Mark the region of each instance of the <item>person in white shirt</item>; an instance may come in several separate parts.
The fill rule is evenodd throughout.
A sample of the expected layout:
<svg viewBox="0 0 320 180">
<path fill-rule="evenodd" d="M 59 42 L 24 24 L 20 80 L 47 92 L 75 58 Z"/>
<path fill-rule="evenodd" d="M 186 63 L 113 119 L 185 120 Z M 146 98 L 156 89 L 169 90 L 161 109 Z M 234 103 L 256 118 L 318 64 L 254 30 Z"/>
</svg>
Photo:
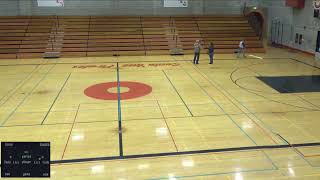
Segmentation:
<svg viewBox="0 0 320 180">
<path fill-rule="evenodd" d="M 243 39 L 242 39 L 239 44 L 238 57 L 239 58 L 242 53 L 243 58 L 244 57 L 246 57 L 245 54 L 245 43 Z"/>
<path fill-rule="evenodd" d="M 200 56 L 201 45 L 200 40 L 196 40 L 196 42 L 194 44 L 194 56 L 193 63 L 195 64 L 199 64 L 199 60 Z"/>
</svg>

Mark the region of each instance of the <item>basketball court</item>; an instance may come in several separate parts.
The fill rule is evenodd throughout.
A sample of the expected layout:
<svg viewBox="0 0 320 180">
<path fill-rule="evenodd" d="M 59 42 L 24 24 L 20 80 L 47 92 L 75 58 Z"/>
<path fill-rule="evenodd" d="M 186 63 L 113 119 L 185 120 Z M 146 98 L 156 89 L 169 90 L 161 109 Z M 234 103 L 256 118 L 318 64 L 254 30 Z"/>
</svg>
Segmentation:
<svg viewBox="0 0 320 180">
<path fill-rule="evenodd" d="M 232 54 L 217 54 L 213 65 L 208 64 L 208 57 L 203 53 L 199 65 L 192 64 L 192 56 L 134 56 L 78 58 L 0 60 L 0 80 L 2 85 L 0 90 L 0 141 L 36 141 L 51 142 L 51 179 L 193 179 L 273 179 L 296 177 L 303 179 L 318 179 L 320 162 L 320 132 L 317 127 L 320 114 L 320 68 L 309 56 L 299 53 L 294 53 L 279 49 L 269 48 L 266 54 L 248 54 L 246 59 L 238 59 Z M 298 82 L 304 82 L 306 88 L 300 88 Z M 291 80 L 286 77 L 296 78 Z"/>
<path fill-rule="evenodd" d="M 80 180 L 159 180 L 166 179 L 219 180 L 320 179 L 320 0 L 234 0 L 230 1 L 212 0 L 89 0 L 76 1 L 70 0 L 1 0 L 0 5 L 0 125 L 1 179 L 27 179 Z M 200 64 L 193 63 L 200 54 Z M 213 63 L 209 64 L 210 55 L 215 57 Z"/>
</svg>

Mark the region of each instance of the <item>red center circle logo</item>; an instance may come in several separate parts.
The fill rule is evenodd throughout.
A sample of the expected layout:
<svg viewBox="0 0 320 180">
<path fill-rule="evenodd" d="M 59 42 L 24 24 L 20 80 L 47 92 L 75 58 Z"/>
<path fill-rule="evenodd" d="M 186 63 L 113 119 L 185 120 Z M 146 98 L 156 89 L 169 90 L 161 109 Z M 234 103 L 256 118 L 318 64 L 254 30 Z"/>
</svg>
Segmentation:
<svg viewBox="0 0 320 180">
<path fill-rule="evenodd" d="M 107 100 L 117 100 L 118 98 L 118 93 L 108 92 L 108 89 L 113 88 L 117 88 L 119 83 L 115 82 L 109 82 L 107 83 L 102 83 L 93 85 L 84 90 L 84 94 L 88 96 L 96 99 Z M 120 87 L 127 87 L 129 90 L 126 92 L 120 93 L 120 96 L 121 100 L 132 99 L 140 97 L 147 95 L 152 92 L 152 87 L 148 85 L 142 83 L 134 82 L 123 81 L 121 82 L 120 83 Z"/>
</svg>

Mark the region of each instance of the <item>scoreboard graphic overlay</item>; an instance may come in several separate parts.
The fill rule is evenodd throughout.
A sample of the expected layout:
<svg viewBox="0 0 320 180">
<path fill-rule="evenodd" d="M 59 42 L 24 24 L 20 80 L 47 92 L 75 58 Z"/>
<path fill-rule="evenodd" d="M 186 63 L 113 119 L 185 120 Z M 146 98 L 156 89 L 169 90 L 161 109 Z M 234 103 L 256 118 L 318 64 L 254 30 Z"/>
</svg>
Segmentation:
<svg viewBox="0 0 320 180">
<path fill-rule="evenodd" d="M 50 177 L 50 142 L 1 142 L 1 177 Z"/>
</svg>

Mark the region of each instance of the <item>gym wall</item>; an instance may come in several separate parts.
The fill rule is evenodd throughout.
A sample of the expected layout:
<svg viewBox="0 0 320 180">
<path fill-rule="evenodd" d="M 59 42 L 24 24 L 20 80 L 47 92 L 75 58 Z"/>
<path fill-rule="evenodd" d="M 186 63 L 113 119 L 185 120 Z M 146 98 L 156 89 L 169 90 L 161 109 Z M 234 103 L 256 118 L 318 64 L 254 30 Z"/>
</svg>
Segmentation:
<svg viewBox="0 0 320 180">
<path fill-rule="evenodd" d="M 313 18 L 313 3 L 312 5 L 313 0 L 305 0 L 305 6 L 303 9 L 299 9 L 285 6 L 285 0 L 262 0 L 262 6 L 267 8 L 268 13 L 267 18 L 268 38 L 271 39 L 271 28 L 272 20 L 278 19 L 284 26 L 283 44 L 294 48 L 313 53 L 315 52 L 316 46 L 317 33 L 320 28 L 320 18 Z M 296 33 L 304 35 L 303 36 L 304 41 L 300 44 L 295 42 Z"/>
<path fill-rule="evenodd" d="M 0 0 L 0 16 L 13 15 L 111 15 L 115 16 L 120 15 L 156 15 L 160 16 L 179 15 L 205 15 L 209 14 L 226 15 L 240 15 L 242 12 L 242 8 L 245 1 L 246 1 L 248 5 L 257 5 L 260 0 L 188 0 L 189 7 L 183 8 L 163 8 L 163 0 L 64 0 L 65 7 L 61 8 L 45 7 L 37 7 L 37 0 Z"/>
</svg>

